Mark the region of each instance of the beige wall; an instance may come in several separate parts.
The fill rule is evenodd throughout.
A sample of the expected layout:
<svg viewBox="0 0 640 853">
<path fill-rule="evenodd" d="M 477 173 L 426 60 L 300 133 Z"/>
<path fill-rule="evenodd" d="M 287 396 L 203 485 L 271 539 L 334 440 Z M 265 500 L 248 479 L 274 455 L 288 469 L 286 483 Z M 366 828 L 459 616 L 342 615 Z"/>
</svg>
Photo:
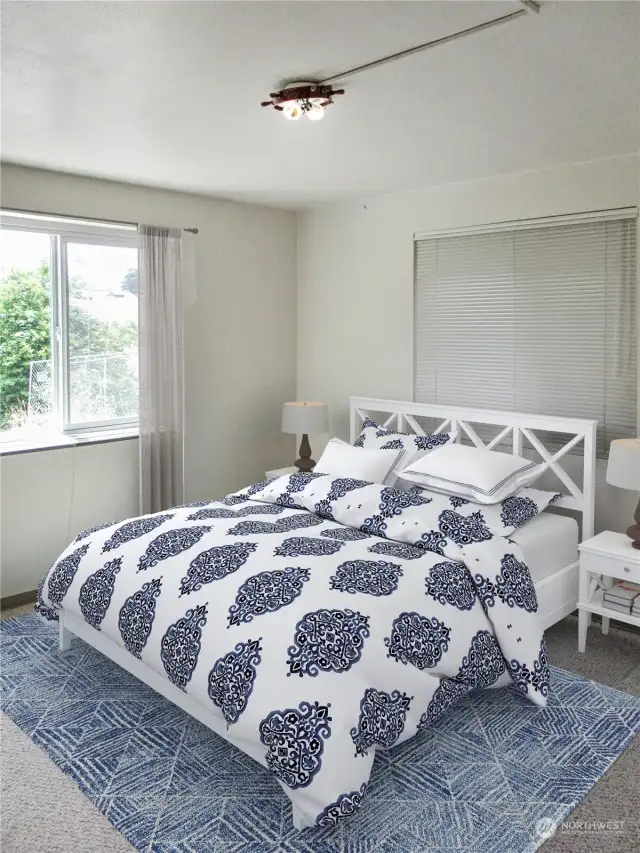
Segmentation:
<svg viewBox="0 0 640 853">
<path fill-rule="evenodd" d="M 188 500 L 220 496 L 262 477 L 265 470 L 291 463 L 294 441 L 280 432 L 281 403 L 295 396 L 296 328 L 296 215 L 286 211 L 6 165 L 2 169 L 0 204 L 8 208 L 200 229 L 194 240 L 196 249 L 197 296 L 185 313 L 186 432 L 185 449 L 185 485 Z M 77 448 L 73 507 L 69 504 L 73 453 L 69 450 L 40 452 L 1 458 L 0 469 L 2 528 L 2 597 L 32 588 L 63 548 L 69 526 L 72 535 L 84 526 L 136 513 L 137 499 L 137 442 L 120 442 L 107 449 L 92 447 Z"/>
<path fill-rule="evenodd" d="M 316 209 L 298 215 L 298 398 L 327 400 L 330 404 L 332 434 L 348 438 L 348 399 L 350 395 L 413 400 L 413 233 L 426 231 L 627 206 L 638 205 L 638 157 L 632 155 L 566 167 L 433 188 Z M 623 525 L 636 496 L 605 486 L 601 470 L 598 494 L 598 523 L 618 530 Z"/>
</svg>

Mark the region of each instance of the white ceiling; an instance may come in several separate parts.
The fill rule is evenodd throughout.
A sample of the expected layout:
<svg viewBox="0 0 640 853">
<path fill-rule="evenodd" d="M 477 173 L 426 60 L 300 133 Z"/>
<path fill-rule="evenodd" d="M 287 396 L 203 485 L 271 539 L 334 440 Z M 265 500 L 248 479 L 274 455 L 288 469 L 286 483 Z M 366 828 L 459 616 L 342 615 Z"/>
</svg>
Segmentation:
<svg viewBox="0 0 640 853">
<path fill-rule="evenodd" d="M 636 152 L 640 147 L 638 115 L 639 11 L 638 2 L 550 2 L 535 14 L 344 80 L 346 91 L 320 122 L 291 122 L 259 104 L 277 84 L 291 79 L 322 78 L 384 55 L 521 8 L 517 2 L 362 2 L 309 0 L 305 2 L 138 2 L 3 2 L 1 151 L 4 160 L 65 171 L 295 208 Z"/>
</svg>

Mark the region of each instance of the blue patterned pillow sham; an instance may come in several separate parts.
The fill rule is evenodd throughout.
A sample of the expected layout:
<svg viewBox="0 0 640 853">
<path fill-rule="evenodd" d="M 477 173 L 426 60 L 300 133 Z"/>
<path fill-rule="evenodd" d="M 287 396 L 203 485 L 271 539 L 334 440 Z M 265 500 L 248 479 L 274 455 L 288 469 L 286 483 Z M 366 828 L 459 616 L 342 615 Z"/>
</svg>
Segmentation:
<svg viewBox="0 0 640 853">
<path fill-rule="evenodd" d="M 354 442 L 354 446 L 370 449 L 405 449 L 405 455 L 402 462 L 402 468 L 408 467 L 413 462 L 436 448 L 455 440 L 458 431 L 443 433 L 436 433 L 428 435 L 420 435 L 400 432 L 382 427 L 370 418 L 365 417 L 362 430 Z M 397 477 L 393 482 L 388 480 L 387 484 L 398 488 L 404 488 L 409 484 Z"/>
<path fill-rule="evenodd" d="M 467 517 L 480 512 L 485 525 L 494 535 L 504 537 L 508 536 L 541 513 L 545 509 L 561 497 L 560 493 L 544 491 L 531 488 L 523 488 L 515 495 L 511 496 L 496 504 L 478 504 L 457 496 L 448 496 L 453 510 L 460 515 Z M 432 492 L 428 489 L 415 485 L 407 491 L 427 498 L 444 497 L 440 494 Z"/>
</svg>

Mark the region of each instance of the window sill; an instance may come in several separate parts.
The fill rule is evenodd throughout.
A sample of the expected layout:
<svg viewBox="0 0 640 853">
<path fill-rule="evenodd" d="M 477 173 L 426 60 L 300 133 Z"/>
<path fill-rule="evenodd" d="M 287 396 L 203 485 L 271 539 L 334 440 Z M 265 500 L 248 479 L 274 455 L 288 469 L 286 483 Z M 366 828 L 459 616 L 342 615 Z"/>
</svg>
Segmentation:
<svg viewBox="0 0 640 853">
<path fill-rule="evenodd" d="M 4 456 L 84 446 L 135 439 L 139 437 L 138 427 L 125 430 L 122 429 L 71 436 L 59 435 L 53 435 L 49 438 L 31 439 L 22 441 L 0 442 L 0 456 Z"/>
</svg>

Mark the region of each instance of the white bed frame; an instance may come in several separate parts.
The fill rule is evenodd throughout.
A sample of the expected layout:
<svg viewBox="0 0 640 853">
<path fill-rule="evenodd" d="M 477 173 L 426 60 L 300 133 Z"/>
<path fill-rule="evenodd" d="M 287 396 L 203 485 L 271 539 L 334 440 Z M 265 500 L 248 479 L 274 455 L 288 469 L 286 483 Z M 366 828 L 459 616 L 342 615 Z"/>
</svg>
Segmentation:
<svg viewBox="0 0 640 853">
<path fill-rule="evenodd" d="M 522 455 L 524 442 L 535 452 L 547 469 L 553 472 L 567 492 L 553 505 L 578 513 L 581 517 L 581 541 L 594 536 L 596 441 L 596 421 L 410 402 L 402 402 L 369 398 L 351 397 L 350 402 L 350 439 L 352 443 L 361 430 L 363 419 L 368 416 L 380 423 L 380 414 L 388 416 L 380 425 L 420 435 L 426 434 L 416 418 L 434 418 L 440 422 L 434 432 L 458 430 L 458 442 L 466 435 L 478 448 L 494 449 L 499 445 L 503 453 L 509 438 L 513 455 Z M 577 609 L 578 596 L 578 553 L 576 560 L 535 584 L 539 608 L 545 630 Z M 569 452 L 583 455 L 582 488 L 572 479 L 560 462 Z M 539 436 L 538 431 L 549 431 L 566 437 L 566 442 L 559 450 L 549 451 Z M 472 424 L 497 427 L 497 435 L 485 444 L 478 435 Z"/>
<path fill-rule="evenodd" d="M 403 431 L 413 430 L 416 434 L 425 434 L 416 417 L 434 417 L 442 420 L 435 432 L 457 429 L 460 437 L 465 433 L 477 447 L 485 446 L 470 424 L 493 425 L 503 429 L 486 446 L 491 449 L 512 435 L 513 454 L 521 454 L 524 439 L 534 448 L 567 489 L 568 494 L 555 504 L 582 514 L 582 539 L 593 536 L 594 514 L 595 453 L 596 421 L 520 414 L 363 398 L 350 398 L 350 422 L 351 442 L 356 438 L 365 415 L 388 414 L 383 426 L 394 426 Z M 80 619 L 60 610 L 59 615 L 59 646 L 61 651 L 69 650 L 74 635 L 80 638 L 206 726 L 238 747 L 265 767 L 264 754 L 244 741 L 241 746 L 227 733 L 225 723 L 121 646 Z M 576 609 L 578 597 L 578 564 L 577 560 L 535 585 L 545 629 Z M 582 491 L 560 465 L 560 460 L 582 442 L 584 456 Z M 550 430 L 568 435 L 567 444 L 552 455 L 544 446 L 533 430 Z M 294 826 L 298 829 L 314 824 L 314 817 L 306 814 L 292 804 Z"/>
</svg>

